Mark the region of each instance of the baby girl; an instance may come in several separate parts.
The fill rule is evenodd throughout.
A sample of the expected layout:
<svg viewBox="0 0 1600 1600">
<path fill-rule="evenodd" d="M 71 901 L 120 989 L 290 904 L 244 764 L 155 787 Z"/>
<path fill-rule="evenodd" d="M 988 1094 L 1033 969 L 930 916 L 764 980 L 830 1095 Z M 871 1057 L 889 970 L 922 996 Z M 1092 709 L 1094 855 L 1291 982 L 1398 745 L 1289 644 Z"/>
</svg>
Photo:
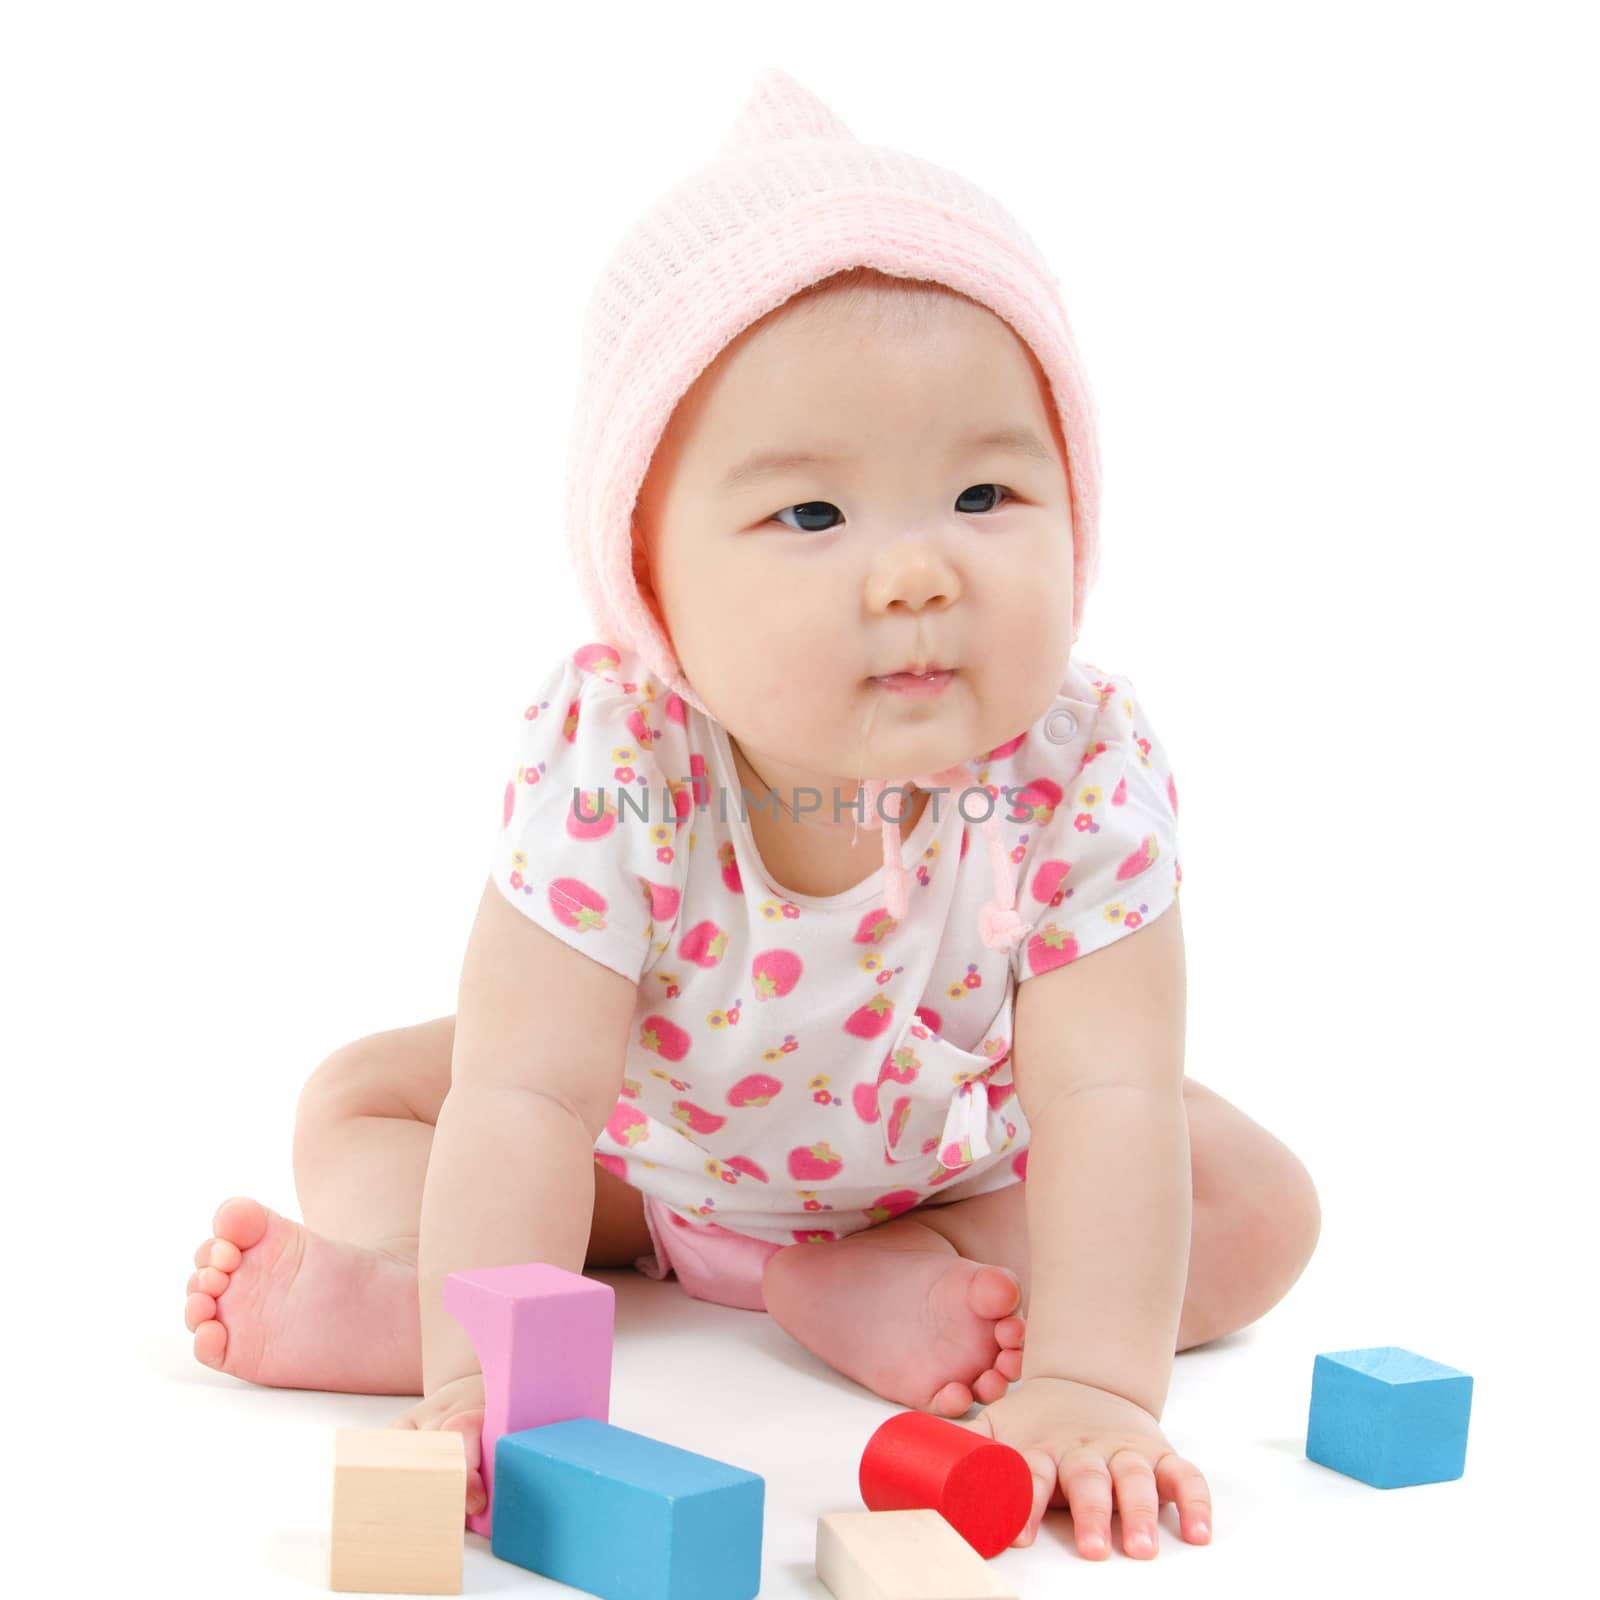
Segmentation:
<svg viewBox="0 0 1600 1600">
<path fill-rule="evenodd" d="M 1210 1538 L 1207 1483 L 1160 1429 L 1174 1354 L 1250 1323 L 1285 1295 L 1316 1246 L 1320 1209 L 1304 1166 L 1261 1126 L 1184 1074 L 1185 979 L 1173 768 L 1131 680 L 1073 656 L 1097 559 L 1098 459 L 1090 401 L 1054 276 L 1012 216 L 967 180 L 906 153 L 865 144 L 791 76 L 768 68 L 715 158 L 643 216 L 613 254 L 589 309 L 565 525 L 593 628 L 532 689 L 497 808 L 491 867 L 463 960 L 457 1014 L 347 1044 L 314 1072 L 300 1099 L 293 1160 L 304 1226 L 241 1197 L 225 1201 L 198 1252 L 185 1313 L 199 1361 L 259 1384 L 425 1397 L 397 1425 L 464 1432 L 472 1513 L 481 1509 L 482 1378 L 468 1338 L 441 1308 L 451 1271 L 527 1261 L 672 1274 L 691 1296 L 768 1313 L 817 1356 L 888 1401 L 955 1419 L 1022 1450 L 1036 1477 L 1026 1545 L 1049 1505 L 1069 1507 L 1080 1553 L 1104 1558 L 1115 1506 L 1127 1555 L 1155 1554 L 1160 1504 L 1173 1500 L 1185 1540 Z"/>
</svg>

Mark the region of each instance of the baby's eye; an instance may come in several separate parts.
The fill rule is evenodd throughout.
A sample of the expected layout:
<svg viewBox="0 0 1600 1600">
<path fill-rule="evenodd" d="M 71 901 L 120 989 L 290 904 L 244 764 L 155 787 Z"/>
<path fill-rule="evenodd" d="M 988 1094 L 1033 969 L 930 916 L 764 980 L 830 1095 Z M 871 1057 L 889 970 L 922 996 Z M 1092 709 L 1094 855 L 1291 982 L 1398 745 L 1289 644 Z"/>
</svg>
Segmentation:
<svg viewBox="0 0 1600 1600">
<path fill-rule="evenodd" d="M 801 503 L 790 507 L 783 508 L 775 514 L 772 520 L 782 520 L 788 511 L 793 511 L 808 517 L 814 516 L 823 517 L 830 512 L 837 513 L 838 508 L 828 502 L 814 501 Z M 830 530 L 819 525 L 802 525 L 796 530 L 803 532 L 821 532 Z M 789 527 L 793 524 L 784 523 Z"/>
<path fill-rule="evenodd" d="M 997 484 L 988 483 L 975 485 L 964 491 L 957 501 L 957 508 L 965 511 L 986 512 L 997 508 L 999 501 L 997 497 L 1013 498 L 1010 491 Z M 838 508 L 828 501 L 811 501 L 783 508 L 770 519 L 782 521 L 788 512 L 794 511 L 804 517 L 825 517 L 830 513 L 838 514 Z M 981 494 L 988 490 L 993 503 L 985 506 L 963 506 L 960 502 L 976 491 Z M 808 532 L 831 531 L 831 527 L 802 523 L 795 531 Z M 784 526 L 797 526 L 785 521 Z"/>
<path fill-rule="evenodd" d="M 965 510 L 978 510 L 985 511 L 995 509 L 998 504 L 998 499 L 993 505 L 977 507 L 967 506 L 962 506 L 959 501 L 974 492 L 993 491 L 996 496 L 1004 496 L 1008 499 L 1012 498 L 1011 492 L 998 484 L 989 483 L 975 485 L 963 492 L 963 496 L 959 497 L 957 503 L 958 509 Z"/>
</svg>

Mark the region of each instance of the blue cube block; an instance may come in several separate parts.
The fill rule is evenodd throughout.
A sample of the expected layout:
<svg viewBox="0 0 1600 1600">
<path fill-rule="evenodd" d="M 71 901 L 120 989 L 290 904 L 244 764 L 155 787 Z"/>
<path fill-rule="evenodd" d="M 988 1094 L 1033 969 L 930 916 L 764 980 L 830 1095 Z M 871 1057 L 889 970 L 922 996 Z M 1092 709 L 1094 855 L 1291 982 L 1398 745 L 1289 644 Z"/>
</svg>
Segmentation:
<svg viewBox="0 0 1600 1600">
<path fill-rule="evenodd" d="M 491 1549 L 496 1556 L 608 1600 L 752 1600 L 759 1593 L 764 1479 L 758 1475 L 593 1418 L 577 1418 L 504 1434 L 496 1444 Z"/>
<path fill-rule="evenodd" d="M 1315 1357 L 1306 1452 L 1307 1458 L 1381 1489 L 1458 1479 L 1464 1469 L 1473 1378 L 1469 1375 L 1404 1349 L 1390 1346 L 1320 1354 Z"/>
</svg>

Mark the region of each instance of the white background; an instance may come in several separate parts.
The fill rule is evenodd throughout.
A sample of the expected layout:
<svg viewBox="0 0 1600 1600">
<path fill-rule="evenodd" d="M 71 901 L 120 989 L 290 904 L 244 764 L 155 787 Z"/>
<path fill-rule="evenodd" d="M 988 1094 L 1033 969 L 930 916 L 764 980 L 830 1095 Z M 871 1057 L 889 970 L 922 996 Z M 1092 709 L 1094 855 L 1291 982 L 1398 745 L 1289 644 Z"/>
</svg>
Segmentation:
<svg viewBox="0 0 1600 1600">
<path fill-rule="evenodd" d="M 557 522 L 579 314 L 597 268 L 634 215 L 720 143 L 762 66 L 784 66 L 868 141 L 909 149 L 976 179 L 1013 211 L 1056 266 L 1099 408 L 1105 465 L 1104 562 L 1078 652 L 1134 679 L 1172 754 L 1182 803 L 1192 1072 L 1298 1151 L 1323 1197 L 1321 1247 L 1289 1299 L 1246 1332 L 1178 1360 L 1163 1427 L 1212 1482 L 1216 1539 L 1185 1547 L 1169 1506 L 1156 1562 L 1078 1560 L 1064 1511 L 994 1566 L 1029 1597 L 1131 1586 L 1190 1594 L 1375 1592 L 1592 1567 L 1578 1521 L 1593 1433 L 1594 899 L 1597 261 L 1593 9 L 1581 5 L 663 6 L 192 4 L 7 6 L 0 29 L 0 509 L 4 546 L 8 1336 L 12 1467 L 28 1509 L 7 1561 L 48 1591 L 288 1594 L 322 1586 L 332 1429 L 388 1422 L 407 1402 L 253 1389 L 194 1363 L 182 1289 L 217 1202 L 243 1192 L 295 1216 L 289 1136 L 303 1078 L 345 1040 L 449 1012 L 525 691 L 560 651 L 587 638 Z M 855 1506 L 855 1461 L 886 1406 L 838 1378 L 767 1320 L 620 1272 L 614 1419 L 767 1477 L 765 1598 L 822 1594 L 809 1565 L 817 1514 Z M 1468 1468 L 1458 1483 L 1379 1492 L 1303 1459 L 1313 1354 L 1393 1342 L 1475 1376 Z M 557 1591 L 469 1541 L 468 1590 Z"/>
</svg>

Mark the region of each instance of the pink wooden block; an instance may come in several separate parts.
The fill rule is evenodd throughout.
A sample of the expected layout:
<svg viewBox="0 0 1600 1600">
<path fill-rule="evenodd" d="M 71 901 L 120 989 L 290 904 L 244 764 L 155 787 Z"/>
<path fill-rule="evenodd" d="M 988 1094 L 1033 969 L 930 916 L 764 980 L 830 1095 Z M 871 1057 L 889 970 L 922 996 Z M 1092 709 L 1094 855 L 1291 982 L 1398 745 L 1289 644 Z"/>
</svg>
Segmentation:
<svg viewBox="0 0 1600 1600">
<path fill-rule="evenodd" d="M 467 1517 L 468 1528 L 487 1537 L 491 1534 L 493 1502 L 492 1478 L 496 1443 L 503 1434 L 581 1417 L 608 1421 L 616 1294 L 611 1286 L 544 1262 L 483 1268 L 449 1274 L 443 1290 L 444 1307 L 472 1339 L 486 1383 L 481 1468 L 488 1500 L 484 1511 Z"/>
</svg>

